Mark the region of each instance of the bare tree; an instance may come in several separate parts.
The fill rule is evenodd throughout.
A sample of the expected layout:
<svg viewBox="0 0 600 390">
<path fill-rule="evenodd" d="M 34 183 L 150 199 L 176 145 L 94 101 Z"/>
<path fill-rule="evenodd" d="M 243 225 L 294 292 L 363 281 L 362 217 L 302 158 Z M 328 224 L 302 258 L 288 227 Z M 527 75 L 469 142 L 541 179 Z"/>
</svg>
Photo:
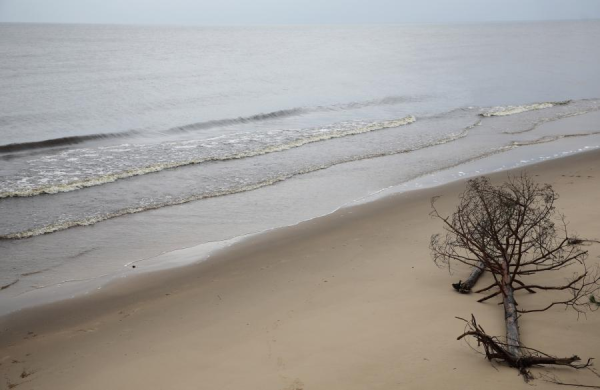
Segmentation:
<svg viewBox="0 0 600 390">
<path fill-rule="evenodd" d="M 589 296 L 599 289 L 600 272 L 586 265 L 587 252 L 581 249 L 581 240 L 569 236 L 565 219 L 554 207 L 558 196 L 550 185 L 538 185 L 525 174 L 515 177 L 509 177 L 508 182 L 494 187 L 486 177 L 469 180 L 465 191 L 461 195 L 458 207 L 452 216 L 442 216 L 435 207 L 436 198 L 432 199 L 432 216 L 443 220 L 445 235 L 436 234 L 432 236 L 430 245 L 435 263 L 439 266 L 450 266 L 454 263 L 462 263 L 474 268 L 464 287 L 462 281 L 453 286 L 459 291 L 468 292 L 481 274 L 488 271 L 494 282 L 476 292 L 488 292 L 478 302 L 483 302 L 495 297 L 501 297 L 505 315 L 506 333 L 506 342 L 486 334 L 473 317 L 467 324 L 466 332 L 458 338 L 473 336 L 484 346 L 488 359 L 502 360 L 519 369 L 526 379 L 530 377 L 528 367 L 541 364 L 559 364 L 578 368 L 587 367 L 589 363 L 578 365 L 573 362 L 580 360 L 576 355 L 570 358 L 556 358 L 526 347 L 521 344 L 518 321 L 521 314 L 545 311 L 555 306 L 562 306 L 582 312 L 593 308 Z M 530 293 L 544 291 L 560 291 L 562 296 L 538 307 L 524 308 L 518 305 L 515 294 L 524 290 Z M 541 276 L 546 273 L 562 270 L 568 267 L 574 268 L 573 277 L 559 285 L 540 283 Z M 534 274 L 538 282 L 529 281 Z"/>
</svg>

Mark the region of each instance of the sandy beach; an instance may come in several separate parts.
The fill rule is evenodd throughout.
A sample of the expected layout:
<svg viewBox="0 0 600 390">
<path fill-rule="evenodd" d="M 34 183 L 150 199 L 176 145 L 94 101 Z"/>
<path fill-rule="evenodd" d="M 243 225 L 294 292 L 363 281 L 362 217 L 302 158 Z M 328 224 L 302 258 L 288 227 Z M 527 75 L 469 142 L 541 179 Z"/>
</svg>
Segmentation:
<svg viewBox="0 0 600 390">
<path fill-rule="evenodd" d="M 440 222 L 429 217 L 431 196 L 441 196 L 437 206 L 446 214 L 451 213 L 466 182 L 461 181 L 438 187 L 396 195 L 372 203 L 342 209 L 331 215 L 258 236 L 219 253 L 206 262 L 169 271 L 145 275 L 109 286 L 95 294 L 25 311 L 0 319 L 0 388 L 35 389 L 261 389 L 284 390 L 321 389 L 478 389 L 563 388 L 537 379 L 528 386 L 514 369 L 491 365 L 464 342 L 456 340 L 464 325 L 454 317 L 468 317 L 473 313 L 490 334 L 504 334 L 503 312 L 496 300 L 477 304 L 478 294 L 460 295 L 452 290 L 451 283 L 467 276 L 467 269 L 456 269 L 451 276 L 446 269 L 438 269 L 432 262 L 428 246 L 431 234 L 442 231 Z M 558 209 L 566 215 L 571 229 L 584 238 L 600 240 L 600 152 L 594 151 L 526 167 L 526 171 L 539 182 L 551 184 L 560 195 Z M 525 315 L 521 321 L 522 340 L 526 345 L 557 355 L 600 358 L 600 313 L 590 313 L 585 317 L 558 307 L 547 312 Z M 587 372 L 567 369 L 535 369 L 534 375 L 550 372 L 566 382 L 599 385 L 600 379 Z M 589 244 L 589 264 L 599 263 L 600 244 Z M 504 180 L 508 173 L 502 171 L 491 176 L 496 183 Z M 557 279 L 570 276 L 567 269 Z"/>
</svg>

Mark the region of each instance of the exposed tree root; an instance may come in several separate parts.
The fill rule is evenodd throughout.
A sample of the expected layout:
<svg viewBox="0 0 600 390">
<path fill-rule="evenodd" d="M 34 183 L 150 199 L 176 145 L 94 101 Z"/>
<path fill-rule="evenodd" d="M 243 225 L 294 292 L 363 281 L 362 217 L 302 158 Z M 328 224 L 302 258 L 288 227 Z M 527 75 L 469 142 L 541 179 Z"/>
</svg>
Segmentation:
<svg viewBox="0 0 600 390">
<path fill-rule="evenodd" d="M 520 348 L 521 353 L 517 356 L 509 352 L 509 346 L 497 337 L 488 335 L 484 330 L 477 322 L 473 315 L 470 321 L 459 317 L 456 317 L 466 323 L 465 330 L 456 340 L 460 340 L 468 336 L 475 338 L 478 342 L 478 346 L 483 346 L 486 358 L 491 361 L 494 360 L 508 364 L 511 367 L 516 368 L 526 381 L 533 379 L 532 373 L 528 369 L 535 366 L 550 365 L 554 365 L 567 366 L 576 369 L 582 369 L 590 367 L 593 359 L 588 359 L 586 363 L 575 363 L 581 361 L 578 356 L 574 355 L 570 357 L 560 358 L 546 354 L 540 351 L 522 346 Z"/>
</svg>

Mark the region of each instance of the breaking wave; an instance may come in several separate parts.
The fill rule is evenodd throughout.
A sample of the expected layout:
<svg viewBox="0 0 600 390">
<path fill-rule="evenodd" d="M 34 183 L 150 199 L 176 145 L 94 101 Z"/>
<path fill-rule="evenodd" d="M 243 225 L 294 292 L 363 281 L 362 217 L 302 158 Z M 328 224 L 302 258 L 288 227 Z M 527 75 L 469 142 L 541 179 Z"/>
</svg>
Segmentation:
<svg viewBox="0 0 600 390">
<path fill-rule="evenodd" d="M 357 102 L 344 103 L 325 106 L 304 107 L 281 110 L 267 113 L 263 113 L 246 117 L 242 117 L 194 123 L 175 127 L 167 130 L 167 132 L 174 132 L 198 130 L 203 129 L 241 124 L 271 120 L 302 115 L 308 113 L 337 111 L 350 110 L 383 105 L 392 105 L 420 100 L 424 98 L 420 96 L 411 97 L 405 96 L 390 96 L 380 99 L 375 99 Z"/>
<path fill-rule="evenodd" d="M 567 113 L 558 115 L 554 117 L 547 118 L 543 118 L 539 120 L 534 123 L 529 127 L 522 130 L 516 131 L 506 131 L 502 134 L 521 134 L 533 131 L 543 124 L 569 118 L 584 115 L 596 111 L 600 110 L 600 106 L 597 107 L 587 110 L 579 111 L 572 113 Z"/>
<path fill-rule="evenodd" d="M 390 96 L 380 99 L 375 99 L 358 102 L 343 103 L 326 106 L 302 107 L 286 109 L 246 116 L 214 120 L 192 123 L 174 127 L 161 131 L 161 133 L 171 133 L 188 132 L 198 130 L 273 120 L 297 116 L 313 112 L 320 112 L 350 110 L 382 105 L 390 105 L 404 103 L 422 99 L 425 98 L 420 96 L 411 97 L 401 96 Z M 0 145 L 0 154 L 20 152 L 30 150 L 49 148 L 72 145 L 93 141 L 116 138 L 123 138 L 144 135 L 144 132 L 140 130 L 129 130 L 121 132 L 102 133 L 64 137 L 37 141 Z"/>
<path fill-rule="evenodd" d="M 0 145 L 0 153 L 10 153 L 29 150 L 79 144 L 86 142 L 114 138 L 124 138 L 144 134 L 139 130 L 130 130 L 126 131 L 113 133 L 103 133 L 87 135 L 64 137 L 39 141 Z M 299 115 L 307 111 L 302 108 L 293 108 L 295 109 L 281 110 L 272 112 L 256 114 L 251 116 L 200 122 L 175 127 L 165 130 L 172 133 L 203 129 L 262 121 Z"/>
<path fill-rule="evenodd" d="M 484 117 L 503 116 L 507 116 L 526 112 L 531 111 L 544 109 L 562 105 L 567 105 L 571 103 L 571 99 L 566 101 L 537 103 L 527 105 L 513 106 L 505 106 L 495 107 L 487 111 L 479 114 Z"/>
<path fill-rule="evenodd" d="M 120 138 L 129 137 L 136 134 L 139 134 L 139 131 L 133 130 L 119 133 L 105 133 L 76 136 L 64 137 L 39 141 L 38 141 L 0 145 L 0 153 L 11 153 L 29 150 L 48 148 L 78 144 L 91 141 L 114 138 Z"/>
<path fill-rule="evenodd" d="M 174 199 L 170 198 L 165 200 L 122 209 L 115 211 L 78 220 L 65 220 L 23 231 L 0 235 L 0 240 L 23 239 L 56 232 L 79 226 L 89 226 L 110 219 L 165 207 L 179 205 L 199 200 L 240 193 L 254 190 L 281 182 L 294 177 L 330 168 L 337 165 L 358 161 L 390 156 L 403 153 L 407 153 L 448 143 L 466 137 L 471 129 L 479 125 L 481 121 L 478 121 L 472 125 L 468 126 L 456 134 L 451 134 L 434 142 L 413 148 L 399 149 L 392 151 L 372 153 L 349 157 L 326 164 L 315 165 L 282 175 L 273 176 L 257 182 L 208 193 L 195 194 Z M 506 146 L 492 152 L 488 152 L 476 158 L 482 158 L 504 151 Z M 406 117 L 404 121 L 414 121 L 414 117 Z M 474 160 L 470 159 L 461 163 Z M 394 123 L 398 121 L 388 121 Z"/>
<path fill-rule="evenodd" d="M 596 135 L 600 135 L 600 131 L 597 132 L 583 133 L 568 134 L 545 136 L 533 140 L 523 141 L 512 141 L 510 145 L 515 147 L 522 146 L 527 146 L 553 142 L 561 139 L 570 138 L 584 137 Z"/>
<path fill-rule="evenodd" d="M 219 137 L 207 140 L 197 140 L 145 145 L 121 145 L 114 147 L 105 147 L 98 150 L 81 149 L 64 152 L 55 156 L 49 156 L 30 162 L 30 169 L 4 181 L 4 189 L 0 194 L 0 198 L 31 196 L 71 191 L 113 182 L 117 180 L 210 161 L 221 161 L 246 158 L 288 150 L 312 143 L 407 125 L 416 121 L 415 117 L 411 115 L 400 119 L 377 122 L 364 122 L 360 121 L 346 122 L 320 128 L 293 130 L 270 131 L 264 134 L 245 133 Z M 152 162 L 148 164 L 148 156 Z"/>
<path fill-rule="evenodd" d="M 291 109 L 282 110 L 266 113 L 262 113 L 246 117 L 240 117 L 228 119 L 214 120 L 189 124 L 168 129 L 166 132 L 181 132 L 226 126 L 271 120 L 295 116 L 306 113 L 309 109 L 301 108 L 295 108 Z"/>
</svg>

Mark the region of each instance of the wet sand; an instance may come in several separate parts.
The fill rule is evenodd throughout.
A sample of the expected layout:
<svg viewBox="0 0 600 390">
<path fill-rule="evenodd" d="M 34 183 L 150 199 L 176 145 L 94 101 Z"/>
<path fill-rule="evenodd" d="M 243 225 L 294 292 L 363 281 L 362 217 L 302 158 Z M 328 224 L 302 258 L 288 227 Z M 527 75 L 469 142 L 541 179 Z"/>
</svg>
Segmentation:
<svg viewBox="0 0 600 390">
<path fill-rule="evenodd" d="M 298 390 L 303 389 L 530 389 L 513 369 L 500 366 L 493 367 L 465 343 L 456 340 L 464 325 L 454 317 L 476 315 L 480 324 L 491 334 L 503 335 L 503 312 L 496 300 L 477 304 L 478 294 L 460 295 L 453 292 L 450 284 L 467 276 L 467 269 L 455 269 L 453 275 L 433 265 L 428 246 L 431 234 L 442 231 L 440 222 L 429 217 L 431 196 L 441 196 L 437 206 L 447 214 L 452 212 L 465 181 L 393 196 L 375 202 L 341 210 L 334 214 L 255 237 L 224 251 L 199 264 L 120 281 L 92 295 L 24 311 L 0 319 L 0 388 L 35 389 L 258 389 Z M 552 184 L 559 194 L 558 209 L 566 215 L 572 229 L 582 237 L 600 240 L 600 152 L 589 152 L 525 168 L 537 181 Z M 600 358 L 600 312 L 583 317 L 556 307 L 549 312 L 525 315 L 521 320 L 522 341 L 528 346 L 558 355 Z M 599 385 L 600 379 L 587 372 L 555 369 L 548 371 L 565 381 Z M 600 244 L 589 244 L 589 264 L 599 263 Z M 540 388 L 563 388 L 537 379 L 533 384 Z M 571 275 L 569 270 L 552 276 L 558 282 Z M 505 180 L 507 172 L 491 175 L 496 183 Z M 522 294 L 521 303 L 528 304 L 533 298 Z M 546 372 L 534 369 L 534 375 Z"/>
</svg>

